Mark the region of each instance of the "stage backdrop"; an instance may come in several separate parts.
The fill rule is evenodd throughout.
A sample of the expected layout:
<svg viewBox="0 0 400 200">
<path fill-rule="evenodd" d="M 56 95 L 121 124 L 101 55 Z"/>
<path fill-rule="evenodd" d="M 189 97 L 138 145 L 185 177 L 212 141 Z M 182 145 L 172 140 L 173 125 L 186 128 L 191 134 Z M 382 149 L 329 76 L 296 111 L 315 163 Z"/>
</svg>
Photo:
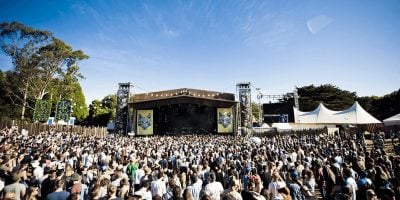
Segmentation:
<svg viewBox="0 0 400 200">
<path fill-rule="evenodd" d="M 233 115 L 232 108 L 217 108 L 217 112 L 218 128 L 218 133 L 232 133 L 233 131 Z"/>
<path fill-rule="evenodd" d="M 138 110 L 137 113 L 137 135 L 153 135 L 153 110 Z"/>
</svg>

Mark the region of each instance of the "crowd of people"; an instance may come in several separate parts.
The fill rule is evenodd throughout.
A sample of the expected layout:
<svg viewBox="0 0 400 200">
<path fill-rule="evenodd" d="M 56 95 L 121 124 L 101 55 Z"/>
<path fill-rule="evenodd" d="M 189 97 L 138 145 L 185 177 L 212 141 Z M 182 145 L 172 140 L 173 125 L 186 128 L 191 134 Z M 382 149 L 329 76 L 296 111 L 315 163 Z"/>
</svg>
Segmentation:
<svg viewBox="0 0 400 200">
<path fill-rule="evenodd" d="M 245 136 L 211 135 L 195 135 L 169 136 L 96 138 L 67 133 L 42 133 L 35 135 L 24 135 L 16 131 L 2 130 L 0 137 L 0 199 L 52 200 L 75 199 L 123 199 L 200 200 L 204 199 L 219 200 L 311 200 L 321 196 L 324 200 L 351 200 L 400 199 L 400 160 L 394 155 L 388 155 L 380 144 L 367 150 L 364 136 L 353 137 L 349 134 L 293 134 L 275 135 L 271 137 L 260 137 L 258 141 Z"/>
</svg>

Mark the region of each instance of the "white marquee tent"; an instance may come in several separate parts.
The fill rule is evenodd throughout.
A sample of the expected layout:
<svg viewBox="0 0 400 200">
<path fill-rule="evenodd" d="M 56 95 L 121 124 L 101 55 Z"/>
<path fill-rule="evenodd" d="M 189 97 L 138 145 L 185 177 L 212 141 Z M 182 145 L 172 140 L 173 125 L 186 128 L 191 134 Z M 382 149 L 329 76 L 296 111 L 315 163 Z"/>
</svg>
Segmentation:
<svg viewBox="0 0 400 200">
<path fill-rule="evenodd" d="M 382 123 L 367 112 L 356 102 L 351 106 L 351 107 L 345 110 L 341 111 L 334 111 L 327 108 L 321 103 L 319 105 L 315 110 L 308 112 L 302 112 L 295 108 L 294 107 L 294 111 L 295 123 L 316 124 L 369 124 Z"/>
<path fill-rule="evenodd" d="M 386 127 L 387 126 L 396 125 L 400 125 L 400 113 L 396 115 L 395 115 L 384 120 L 383 121 Z"/>
</svg>

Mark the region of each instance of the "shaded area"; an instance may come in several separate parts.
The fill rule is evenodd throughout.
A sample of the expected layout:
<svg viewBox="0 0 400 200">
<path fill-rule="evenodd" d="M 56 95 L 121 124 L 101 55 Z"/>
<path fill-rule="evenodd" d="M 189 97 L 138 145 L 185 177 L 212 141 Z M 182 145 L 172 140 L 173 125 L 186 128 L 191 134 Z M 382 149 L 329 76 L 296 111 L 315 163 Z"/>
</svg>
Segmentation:
<svg viewBox="0 0 400 200">
<path fill-rule="evenodd" d="M 215 133 L 217 125 L 216 112 L 216 108 L 202 105 L 190 104 L 186 103 L 184 104 L 176 104 L 159 107 L 155 108 L 154 122 L 155 132 L 159 134 L 165 135 L 188 134 L 186 133 L 200 134 Z"/>
</svg>

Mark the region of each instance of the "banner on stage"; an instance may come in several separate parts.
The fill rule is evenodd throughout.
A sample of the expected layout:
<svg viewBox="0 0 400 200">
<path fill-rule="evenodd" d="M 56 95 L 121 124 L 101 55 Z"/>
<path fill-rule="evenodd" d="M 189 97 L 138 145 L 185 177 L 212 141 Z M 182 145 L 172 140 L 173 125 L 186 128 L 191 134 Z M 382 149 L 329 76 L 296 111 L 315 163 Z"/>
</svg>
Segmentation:
<svg viewBox="0 0 400 200">
<path fill-rule="evenodd" d="M 232 133 L 233 131 L 233 115 L 232 108 L 217 108 L 217 112 L 218 128 L 218 133 Z"/>
<path fill-rule="evenodd" d="M 138 110 L 137 113 L 137 135 L 153 135 L 153 110 Z"/>
</svg>

